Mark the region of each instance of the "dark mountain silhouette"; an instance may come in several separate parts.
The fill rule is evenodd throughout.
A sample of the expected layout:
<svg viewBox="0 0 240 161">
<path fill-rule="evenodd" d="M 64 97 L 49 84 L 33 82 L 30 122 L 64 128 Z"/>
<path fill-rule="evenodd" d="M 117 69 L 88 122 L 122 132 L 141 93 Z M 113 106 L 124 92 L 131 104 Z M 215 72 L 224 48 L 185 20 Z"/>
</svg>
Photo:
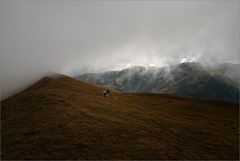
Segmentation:
<svg viewBox="0 0 240 161">
<path fill-rule="evenodd" d="M 184 97 L 179 97 L 165 94 L 137 93 L 123 93 L 115 91 L 111 91 L 111 95 L 104 98 L 102 94 L 103 87 L 82 82 L 66 76 L 59 75 L 54 77 L 45 77 L 25 90 L 1 102 L 1 160 L 84 160 L 88 159 L 93 160 L 158 160 L 162 159 L 167 160 L 224 160 L 239 159 L 239 104 L 222 101 L 214 101 Z M 136 71 L 142 71 L 144 68 L 135 68 Z M 183 65 L 182 68 L 188 68 Z"/>
<path fill-rule="evenodd" d="M 102 73 L 88 73 L 75 77 L 80 80 L 100 85 L 104 85 L 116 89 L 120 91 L 129 92 L 144 92 L 161 93 L 165 93 L 172 94 L 180 96 L 186 96 L 206 98 L 210 99 L 227 100 L 237 102 L 239 101 L 239 88 L 237 83 L 238 77 L 234 77 L 232 73 L 228 72 L 232 70 L 232 66 L 229 64 L 224 66 L 207 68 L 198 63 L 184 63 L 176 65 L 161 68 L 149 67 L 143 67 L 139 66 L 119 71 L 113 71 Z"/>
</svg>

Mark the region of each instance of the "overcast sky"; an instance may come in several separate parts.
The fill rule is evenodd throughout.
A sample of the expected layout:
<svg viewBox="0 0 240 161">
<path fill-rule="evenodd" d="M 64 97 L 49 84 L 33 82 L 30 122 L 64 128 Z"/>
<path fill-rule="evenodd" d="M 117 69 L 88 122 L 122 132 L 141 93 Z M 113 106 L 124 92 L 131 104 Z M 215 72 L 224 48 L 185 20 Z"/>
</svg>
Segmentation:
<svg viewBox="0 0 240 161">
<path fill-rule="evenodd" d="M 114 1 L 40 1 L 23 1 L 19 0 L 15 1 L 6 1 L 2 0 L 0 3 L 0 25 L 1 85 L 3 98 L 7 96 L 17 89 L 21 89 L 26 84 L 33 82 L 41 77 L 44 72 L 51 71 L 67 74 L 72 76 L 86 72 L 96 72 L 129 67 L 137 65 L 160 66 L 188 61 L 196 61 L 204 63 L 240 62 L 240 5 L 239 1 L 224 0 L 220 1 L 215 0 L 199 1 L 190 0 L 182 1 L 124 1 L 120 2 Z"/>
</svg>

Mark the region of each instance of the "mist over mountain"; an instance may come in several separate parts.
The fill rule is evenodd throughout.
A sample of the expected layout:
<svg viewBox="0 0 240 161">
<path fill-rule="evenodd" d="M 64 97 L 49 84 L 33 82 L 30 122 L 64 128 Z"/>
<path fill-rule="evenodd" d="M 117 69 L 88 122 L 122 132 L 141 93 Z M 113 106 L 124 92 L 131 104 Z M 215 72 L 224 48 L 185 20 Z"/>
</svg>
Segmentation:
<svg viewBox="0 0 240 161">
<path fill-rule="evenodd" d="M 240 76 L 240 64 L 223 63 L 213 66 L 207 67 L 207 70 L 211 73 L 217 75 L 223 75 L 228 78 L 232 80 L 238 88 L 239 84 Z"/>
<path fill-rule="evenodd" d="M 226 100 L 231 101 L 238 102 L 239 98 L 239 74 L 236 74 L 237 69 L 239 66 L 239 64 L 222 64 L 214 66 L 210 66 L 206 67 L 198 63 L 192 62 L 188 62 L 161 68 L 153 67 L 149 67 L 137 66 L 119 71 L 112 71 L 101 73 L 88 73 L 75 77 L 78 79 L 86 82 L 93 83 L 99 85 L 103 85 L 120 91 L 127 92 L 144 92 L 161 93 L 165 93 L 172 94 L 180 96 L 188 96 L 221 100 Z"/>
<path fill-rule="evenodd" d="M 153 1 L 77 0 L 0 0 L 0 67 L 1 137 L 0 160 L 239 160 L 239 101 L 240 59 L 240 0 L 165 0 Z"/>
<path fill-rule="evenodd" d="M 1 100 L 5 99 L 19 92 L 41 78 L 45 76 L 48 71 L 60 73 L 70 76 L 74 76 L 89 72 L 103 72 L 115 69 L 123 69 L 138 65 L 149 66 L 164 66 L 168 64 L 175 64 L 186 61 L 216 64 L 216 63 L 235 62 L 239 63 L 240 39 L 240 1 L 234 0 L 211 0 L 199 1 L 195 0 L 177 1 L 100 1 L 70 1 L 64 0 L 58 1 L 0 0 L 0 48 L 1 96 Z"/>
</svg>

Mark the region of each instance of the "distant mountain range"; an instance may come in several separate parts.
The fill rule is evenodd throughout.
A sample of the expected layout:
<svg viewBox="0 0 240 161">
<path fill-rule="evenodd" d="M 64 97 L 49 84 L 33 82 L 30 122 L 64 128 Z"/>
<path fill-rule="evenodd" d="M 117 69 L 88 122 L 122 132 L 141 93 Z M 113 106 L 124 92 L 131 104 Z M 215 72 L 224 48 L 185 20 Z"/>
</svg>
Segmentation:
<svg viewBox="0 0 240 161">
<path fill-rule="evenodd" d="M 238 69 L 240 69 L 240 64 L 223 64 L 212 66 L 205 67 L 198 63 L 193 62 L 189 62 L 160 68 L 158 67 L 149 67 L 137 66 L 119 71 L 112 71 L 101 73 L 88 73 L 75 77 L 78 79 L 86 82 L 93 83 L 99 85 L 103 85 L 120 91 L 127 92 L 142 92 L 161 93 L 165 93 L 172 94 L 180 96 L 187 96 L 204 98 L 221 100 L 225 100 L 237 102 L 239 101 L 239 79 L 240 73 Z"/>
</svg>

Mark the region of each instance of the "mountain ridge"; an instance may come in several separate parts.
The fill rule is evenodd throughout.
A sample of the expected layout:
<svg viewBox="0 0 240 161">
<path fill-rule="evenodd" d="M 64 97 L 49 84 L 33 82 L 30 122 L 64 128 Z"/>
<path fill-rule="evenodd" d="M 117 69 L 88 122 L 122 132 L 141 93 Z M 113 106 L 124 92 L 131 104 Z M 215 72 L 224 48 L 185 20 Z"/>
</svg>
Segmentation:
<svg viewBox="0 0 240 161">
<path fill-rule="evenodd" d="M 118 159 L 155 159 L 236 159 L 239 157 L 238 134 L 239 113 L 238 104 L 227 102 L 195 99 L 163 94 L 139 93 L 123 93 L 115 91 L 111 91 L 110 97 L 104 98 L 102 94 L 103 87 L 89 84 L 66 76 L 54 77 L 56 78 L 45 77 L 25 90 L 0 102 L 1 104 L 1 159 L 6 160 L 23 160 L 27 159 L 36 160 L 85 159 L 109 159 L 113 160 Z"/>
<path fill-rule="evenodd" d="M 187 96 L 198 97 L 221 100 L 225 100 L 237 102 L 239 101 L 239 88 L 237 83 L 219 72 L 214 72 L 208 68 L 203 67 L 200 63 L 191 62 L 193 63 L 182 63 L 177 65 L 173 65 L 168 67 L 159 68 L 153 67 L 144 67 L 138 66 L 131 68 L 126 69 L 119 71 L 113 71 L 102 73 L 87 73 L 76 77 L 76 79 L 95 84 L 108 86 L 111 88 L 126 92 L 144 92 L 161 93 L 165 93 L 174 94 L 180 96 Z"/>
</svg>

